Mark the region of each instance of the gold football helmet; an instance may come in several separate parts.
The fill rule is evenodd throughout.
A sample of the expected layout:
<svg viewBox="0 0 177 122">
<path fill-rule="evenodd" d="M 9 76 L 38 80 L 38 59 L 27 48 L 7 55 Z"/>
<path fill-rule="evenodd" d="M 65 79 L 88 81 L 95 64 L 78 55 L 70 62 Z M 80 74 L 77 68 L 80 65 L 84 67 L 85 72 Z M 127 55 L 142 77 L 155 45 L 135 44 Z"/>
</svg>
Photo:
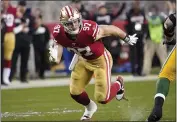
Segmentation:
<svg viewBox="0 0 177 122">
<path fill-rule="evenodd" d="M 70 34 L 78 34 L 80 31 L 82 27 L 82 17 L 80 13 L 77 9 L 70 6 L 65 6 L 61 9 L 59 19 L 61 24 L 63 25 L 66 32 Z"/>
</svg>

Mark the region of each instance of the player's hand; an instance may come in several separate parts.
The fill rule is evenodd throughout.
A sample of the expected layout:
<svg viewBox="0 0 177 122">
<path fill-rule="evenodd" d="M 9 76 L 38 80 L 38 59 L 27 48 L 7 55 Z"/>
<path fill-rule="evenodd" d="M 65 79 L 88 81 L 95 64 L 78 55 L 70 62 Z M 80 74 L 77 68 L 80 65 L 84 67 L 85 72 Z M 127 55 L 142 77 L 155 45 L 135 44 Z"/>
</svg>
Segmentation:
<svg viewBox="0 0 177 122">
<path fill-rule="evenodd" d="M 52 62 L 58 62 L 58 45 L 51 45 L 49 48 L 49 61 Z"/>
<path fill-rule="evenodd" d="M 155 122 L 160 120 L 162 116 L 162 107 L 155 107 L 152 111 L 147 120 L 149 122 Z"/>
<path fill-rule="evenodd" d="M 126 37 L 125 37 L 124 41 L 129 44 L 132 45 L 136 44 L 136 43 L 138 39 L 139 38 L 135 36 L 138 34 L 133 34 L 135 35 L 129 35 Z"/>
</svg>

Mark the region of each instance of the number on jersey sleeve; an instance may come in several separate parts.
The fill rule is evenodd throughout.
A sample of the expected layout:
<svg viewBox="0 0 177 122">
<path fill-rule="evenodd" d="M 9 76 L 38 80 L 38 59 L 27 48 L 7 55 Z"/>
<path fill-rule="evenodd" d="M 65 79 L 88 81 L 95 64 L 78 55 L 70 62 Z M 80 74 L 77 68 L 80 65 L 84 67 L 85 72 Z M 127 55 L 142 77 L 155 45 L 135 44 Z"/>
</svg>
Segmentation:
<svg viewBox="0 0 177 122">
<path fill-rule="evenodd" d="M 61 26 L 62 25 L 59 24 L 55 25 L 52 31 L 52 38 L 54 39 L 52 39 L 55 44 L 57 43 L 57 37 L 61 32 Z"/>
<path fill-rule="evenodd" d="M 89 35 L 93 37 L 93 40 L 95 40 L 97 35 L 99 31 L 99 28 L 97 23 L 93 21 L 89 21 L 91 20 L 88 21 L 83 24 L 83 31 L 87 31 Z"/>
<path fill-rule="evenodd" d="M 55 25 L 52 31 L 52 35 L 55 40 L 57 40 L 57 36 L 61 33 L 61 26 L 62 25 L 59 24 Z"/>
<path fill-rule="evenodd" d="M 60 28 L 61 26 L 60 25 L 56 25 L 53 30 L 53 33 L 60 33 Z"/>
</svg>

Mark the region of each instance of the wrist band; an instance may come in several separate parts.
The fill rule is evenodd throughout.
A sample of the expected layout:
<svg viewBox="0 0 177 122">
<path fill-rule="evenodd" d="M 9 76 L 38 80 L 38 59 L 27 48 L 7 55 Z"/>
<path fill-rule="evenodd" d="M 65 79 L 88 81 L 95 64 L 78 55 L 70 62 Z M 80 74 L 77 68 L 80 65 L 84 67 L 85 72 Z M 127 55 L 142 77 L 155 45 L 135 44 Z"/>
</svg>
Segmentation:
<svg viewBox="0 0 177 122">
<path fill-rule="evenodd" d="M 123 39 L 125 42 L 129 42 L 130 38 L 126 35 L 127 36 Z"/>
</svg>

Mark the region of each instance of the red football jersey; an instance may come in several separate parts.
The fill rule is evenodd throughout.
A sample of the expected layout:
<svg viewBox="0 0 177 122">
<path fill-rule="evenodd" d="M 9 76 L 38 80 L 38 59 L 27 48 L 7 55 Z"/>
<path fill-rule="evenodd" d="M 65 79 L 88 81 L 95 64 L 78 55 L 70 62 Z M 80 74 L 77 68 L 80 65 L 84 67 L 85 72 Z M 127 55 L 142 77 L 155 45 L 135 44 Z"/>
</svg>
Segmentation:
<svg viewBox="0 0 177 122">
<path fill-rule="evenodd" d="M 104 46 L 101 40 L 102 39 L 95 41 L 95 39 L 97 34 L 99 30 L 97 23 L 89 20 L 83 20 L 83 27 L 79 34 L 77 36 L 75 40 L 70 40 L 67 36 L 64 30 L 64 27 L 60 24 L 56 25 L 53 30 L 53 36 L 56 42 L 66 48 L 70 51 L 72 51 L 77 54 L 82 56 L 84 58 L 90 60 L 95 59 L 101 56 L 104 52 Z M 88 53 L 88 52 L 83 49 L 86 47 L 89 46 L 91 50 L 92 51 Z"/>
<path fill-rule="evenodd" d="M 10 5 L 5 13 L 2 14 L 4 15 L 2 15 L 5 20 L 6 28 L 6 32 L 13 32 L 13 27 L 14 29 L 15 24 L 14 24 L 16 16 L 16 10 L 17 12 L 16 8 L 15 8 L 11 6 Z"/>
</svg>

